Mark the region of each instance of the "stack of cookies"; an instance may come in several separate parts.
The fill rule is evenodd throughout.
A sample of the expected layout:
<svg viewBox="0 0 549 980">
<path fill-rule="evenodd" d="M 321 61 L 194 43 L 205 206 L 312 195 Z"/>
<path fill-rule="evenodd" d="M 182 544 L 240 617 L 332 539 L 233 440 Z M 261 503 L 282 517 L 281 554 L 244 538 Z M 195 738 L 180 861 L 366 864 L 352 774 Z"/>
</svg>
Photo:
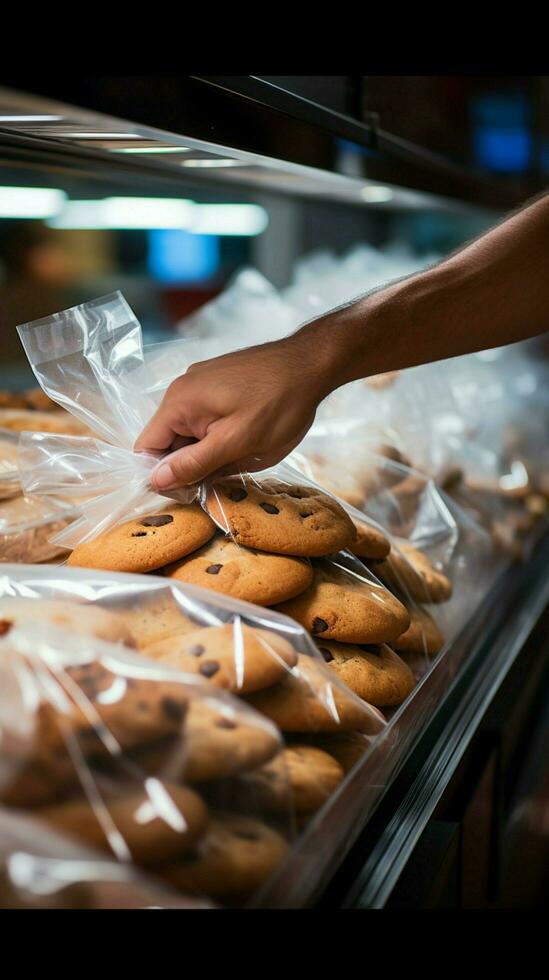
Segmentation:
<svg viewBox="0 0 549 980">
<path fill-rule="evenodd" d="M 27 392 L 15 393 L 0 391 L 0 562 L 11 562 L 38 563 L 51 560 L 63 553 L 63 549 L 53 544 L 49 540 L 75 518 L 75 508 L 60 498 L 51 496 L 41 497 L 23 495 L 17 463 L 19 433 L 23 431 L 36 431 L 82 435 L 90 432 L 67 411 L 59 409 L 39 388 Z"/>
<path fill-rule="evenodd" d="M 347 571 L 325 557 L 349 548 L 364 560 L 387 562 L 391 543 L 380 530 L 363 522 L 356 525 L 338 502 L 315 487 L 287 484 L 273 478 L 260 481 L 239 477 L 218 481 L 210 491 L 206 503 L 208 514 L 197 505 L 174 505 L 158 514 L 146 516 L 124 524 L 73 550 L 67 564 L 127 571 L 161 570 L 166 577 L 261 605 L 271 606 L 295 619 L 322 643 L 321 652 L 335 673 L 363 699 L 379 707 L 399 705 L 413 689 L 413 676 L 401 659 L 383 645 L 393 643 L 410 628 L 410 614 L 400 600 L 382 586 Z"/>
<path fill-rule="evenodd" d="M 4 806 L 22 808 L 71 837 L 147 868 L 188 894 L 205 895 L 228 904 L 246 902 L 286 855 L 295 824 L 318 810 L 343 779 L 344 767 L 327 751 L 296 738 L 286 747 L 278 726 L 244 702 L 278 690 L 288 718 L 280 717 L 285 730 L 351 731 L 371 734 L 383 728 L 383 717 L 337 685 L 326 683 L 325 668 L 310 657 L 300 655 L 281 633 L 244 625 L 237 616 L 233 623 L 198 628 L 166 588 L 149 600 L 111 610 L 88 603 L 11 597 L 0 600 L 0 800 Z M 136 648 L 155 660 L 135 657 Z M 306 730 L 298 718 L 308 718 Z M 235 690 L 243 700 L 230 697 Z"/>
</svg>

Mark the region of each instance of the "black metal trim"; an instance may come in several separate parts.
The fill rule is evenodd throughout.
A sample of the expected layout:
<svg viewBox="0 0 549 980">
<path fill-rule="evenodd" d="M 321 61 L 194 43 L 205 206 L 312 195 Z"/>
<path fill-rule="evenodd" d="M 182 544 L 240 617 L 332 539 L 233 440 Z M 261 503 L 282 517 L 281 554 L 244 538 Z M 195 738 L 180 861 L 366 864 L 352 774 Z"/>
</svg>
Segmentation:
<svg viewBox="0 0 549 980">
<path fill-rule="evenodd" d="M 398 878 L 472 740 L 485 713 L 547 605 L 549 598 L 549 582 L 545 573 L 549 552 L 549 539 L 546 535 L 528 564 L 510 568 L 483 603 L 467 629 L 467 636 L 476 630 L 478 638 L 470 652 L 470 656 L 395 780 L 377 806 L 361 837 L 320 898 L 321 906 L 353 908 L 383 908 Z"/>
<path fill-rule="evenodd" d="M 361 123 L 351 117 L 321 105 L 256 76 L 193 76 L 191 78 L 220 89 L 226 93 L 239 97 L 286 114 L 305 123 L 323 128 L 331 135 L 357 143 L 368 148 L 376 148 L 376 132 L 379 122 L 379 115 L 373 112 L 367 113 L 365 121 Z"/>
</svg>

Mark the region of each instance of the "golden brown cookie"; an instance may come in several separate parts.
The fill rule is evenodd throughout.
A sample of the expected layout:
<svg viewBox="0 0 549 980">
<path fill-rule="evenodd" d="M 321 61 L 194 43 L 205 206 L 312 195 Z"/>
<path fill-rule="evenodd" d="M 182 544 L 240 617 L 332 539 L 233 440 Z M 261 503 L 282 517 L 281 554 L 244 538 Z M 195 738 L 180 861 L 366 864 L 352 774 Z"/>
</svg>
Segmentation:
<svg viewBox="0 0 549 980">
<path fill-rule="evenodd" d="M 313 583 L 303 594 L 278 606 L 279 611 L 295 619 L 316 637 L 350 643 L 366 644 L 390 642 L 407 629 L 410 622 L 409 612 L 393 595 L 381 586 L 343 572 L 333 565 L 316 563 Z"/>
<path fill-rule="evenodd" d="M 153 594 L 146 597 L 140 594 L 138 601 L 128 607 L 117 611 L 118 616 L 126 622 L 136 641 L 138 648 L 145 652 L 148 646 L 161 641 L 168 637 L 193 631 L 197 628 L 197 624 L 193 622 L 170 594 L 166 594 L 167 590 L 160 595 Z"/>
<path fill-rule="evenodd" d="M 307 460 L 314 479 L 325 490 L 333 496 L 342 500 L 358 509 L 362 507 L 364 500 L 364 493 L 358 483 L 349 473 L 341 474 L 334 470 L 333 464 L 316 454 L 307 454 Z"/>
<path fill-rule="evenodd" d="M 42 632 L 19 631 L 0 619 L 1 628 L 9 627 L 0 638 L 0 688 L 2 695 L 0 710 L 1 749 L 0 756 L 0 796 L 3 801 L 15 805 L 35 805 L 55 799 L 62 787 L 78 780 L 83 761 L 117 759 L 132 748 L 149 741 L 183 733 L 189 686 L 178 681 L 158 680 L 154 675 L 155 667 L 143 668 L 142 676 L 136 661 L 125 654 L 118 659 L 114 648 L 94 639 L 90 645 L 105 650 L 105 661 L 94 659 L 77 663 L 68 659 L 61 646 L 57 657 L 57 643 L 62 643 L 63 630 L 45 629 L 44 657 L 33 654 Z"/>
<path fill-rule="evenodd" d="M 417 606 L 410 610 L 411 620 L 410 627 L 393 642 L 393 647 L 397 652 L 414 653 L 424 653 L 431 656 L 436 655 L 442 648 L 444 644 L 444 638 L 437 624 L 425 609 Z"/>
<path fill-rule="evenodd" d="M 332 794 L 343 779 L 344 773 L 342 766 L 328 753 L 314 746 L 294 744 L 287 747 L 267 764 L 253 771 L 238 781 L 236 792 L 236 802 L 241 804 L 248 799 L 251 806 L 264 813 L 311 813 L 319 809 Z"/>
<path fill-rule="evenodd" d="M 415 685 L 413 674 L 407 664 L 385 644 L 380 646 L 363 647 L 327 641 L 319 641 L 318 646 L 324 660 L 343 682 L 362 699 L 378 707 L 393 706 L 401 704 L 413 689 Z"/>
<path fill-rule="evenodd" d="M 75 435 L 91 435 L 90 429 L 66 411 L 57 408 L 57 410 L 45 412 L 29 410 L 9 409 L 0 409 L 0 427 L 15 431 L 33 431 Z"/>
<path fill-rule="evenodd" d="M 212 815 L 208 829 L 194 851 L 179 860 L 157 868 L 157 873 L 175 887 L 189 894 L 206 895 L 223 900 L 242 900 L 251 896 L 269 877 L 287 854 L 288 845 L 282 836 L 263 822 L 240 815 L 220 812 Z"/>
<path fill-rule="evenodd" d="M 238 621 L 215 627 L 207 627 L 182 635 L 169 637 L 147 647 L 147 655 L 168 665 L 199 676 L 209 682 L 232 692 L 247 693 L 270 686 L 282 678 L 286 671 L 297 664 L 297 653 L 288 641 L 272 631 L 252 628 Z"/>
<path fill-rule="evenodd" d="M 313 487 L 286 484 L 276 479 L 262 480 L 260 484 L 249 478 L 235 477 L 217 481 L 208 493 L 207 502 L 208 511 L 219 526 L 229 533 L 237 544 L 277 554 L 310 557 L 331 554 L 349 546 L 355 538 L 354 526 L 342 506 L 334 499 Z"/>
<path fill-rule="evenodd" d="M 39 411 L 46 412 L 57 411 L 59 407 L 39 386 L 31 389 L 27 389 L 24 393 L 25 404 L 29 409 Z"/>
<path fill-rule="evenodd" d="M 355 520 L 356 538 L 354 542 L 349 546 L 349 550 L 354 554 L 363 558 L 383 559 L 390 553 L 390 541 L 380 530 L 366 523 Z"/>
<path fill-rule="evenodd" d="M 343 732 L 339 733 L 319 734 L 314 736 L 314 743 L 338 761 L 345 773 L 349 772 L 357 762 L 371 746 L 371 741 L 368 736 L 357 732 Z"/>
<path fill-rule="evenodd" d="M 200 796 L 189 788 L 165 783 L 152 779 L 132 788 L 126 787 L 114 798 L 98 798 L 93 807 L 86 798 L 81 797 L 38 810 L 37 815 L 60 831 L 122 858 L 128 855 L 138 864 L 149 865 L 188 853 L 197 843 L 207 828 L 208 811 Z"/>
<path fill-rule="evenodd" d="M 124 673 L 124 667 L 112 670 L 99 661 L 92 661 L 85 664 L 66 668 L 64 676 L 59 678 L 74 706 L 69 716 L 71 734 L 78 739 L 85 755 L 102 754 L 106 751 L 113 752 L 113 741 L 125 749 L 171 734 L 180 733 L 183 729 L 192 687 L 175 681 L 135 676 L 133 665 Z M 66 718 L 60 727 L 57 720 L 53 717 L 51 736 L 54 743 L 60 728 L 66 727 Z"/>
<path fill-rule="evenodd" d="M 44 765 L 64 760 L 74 747 L 86 757 L 114 754 L 150 740 L 182 732 L 189 698 L 189 686 L 179 682 L 136 676 L 135 665 L 107 666 L 97 659 L 81 664 L 52 667 L 44 660 L 39 665 L 3 647 L 1 661 L 3 689 L 11 690 L 11 699 L 23 698 L 26 690 L 25 681 L 30 669 L 34 677 L 32 712 L 22 699 L 23 714 L 16 718 L 5 708 L 3 714 L 2 748 L 6 755 Z"/>
<path fill-rule="evenodd" d="M 311 584 L 313 573 L 308 559 L 268 554 L 240 546 L 230 539 L 220 535 L 189 557 L 166 568 L 164 574 L 171 578 L 228 595 L 234 598 L 266 606 L 270 606 L 303 592 Z"/>
<path fill-rule="evenodd" d="M 371 566 L 374 574 L 390 587 L 400 591 L 408 592 L 413 599 L 425 603 L 440 603 L 448 600 L 452 594 L 452 584 L 443 572 L 435 567 L 425 554 L 402 539 L 397 539 L 388 557 L 382 561 L 377 561 Z"/>
<path fill-rule="evenodd" d="M 0 392 L 0 409 L 23 409 L 27 408 L 27 400 L 24 393 L 11 391 L 2 389 Z"/>
<path fill-rule="evenodd" d="M 281 749 L 282 738 L 275 726 L 236 701 L 224 701 L 217 695 L 208 697 L 208 690 L 201 687 L 200 694 L 191 695 L 182 735 L 152 743 L 134 753 L 135 759 L 146 772 L 162 776 L 170 781 L 199 782 L 226 778 L 264 764 Z"/>
<path fill-rule="evenodd" d="M 119 525 L 88 542 L 78 545 L 72 552 L 67 561 L 71 566 L 130 572 L 148 572 L 173 562 L 199 548 L 215 534 L 215 525 L 197 503 L 186 505 L 171 505 L 152 515 L 145 515 Z"/>
<path fill-rule="evenodd" d="M 382 730 L 386 721 L 380 711 L 368 705 L 363 704 L 337 680 L 332 681 L 332 673 L 313 657 L 302 655 L 298 659 L 298 665 L 278 684 L 270 688 L 248 696 L 247 701 L 278 725 L 283 732 L 311 732 L 355 730 L 371 734 Z"/>
<path fill-rule="evenodd" d="M 121 643 L 135 648 L 136 642 L 130 627 L 121 616 L 97 605 L 71 600 L 51 600 L 27 597 L 2 597 L 0 601 L 0 620 L 12 622 L 16 626 L 35 625 L 41 622 L 68 630 L 73 634 L 78 633 L 94 636 L 112 643 Z"/>
</svg>

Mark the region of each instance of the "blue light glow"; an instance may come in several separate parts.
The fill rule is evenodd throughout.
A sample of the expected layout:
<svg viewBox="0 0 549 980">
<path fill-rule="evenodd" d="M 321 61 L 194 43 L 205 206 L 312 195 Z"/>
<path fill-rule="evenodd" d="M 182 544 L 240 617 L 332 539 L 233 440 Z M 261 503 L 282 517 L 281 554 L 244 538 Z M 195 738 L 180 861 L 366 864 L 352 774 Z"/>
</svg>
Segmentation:
<svg viewBox="0 0 549 980">
<path fill-rule="evenodd" d="M 521 173 L 528 169 L 531 160 L 532 148 L 532 142 L 531 135 L 527 129 L 519 127 L 479 126 L 473 136 L 476 161 L 481 166 L 502 173 Z"/>
<path fill-rule="evenodd" d="M 220 253 L 219 238 L 214 235 L 205 235 L 193 234 L 181 229 L 156 229 L 148 232 L 149 241 L 148 262 L 149 273 L 158 281 L 173 284 L 199 283 L 211 279 L 217 271 L 220 263 Z"/>
</svg>

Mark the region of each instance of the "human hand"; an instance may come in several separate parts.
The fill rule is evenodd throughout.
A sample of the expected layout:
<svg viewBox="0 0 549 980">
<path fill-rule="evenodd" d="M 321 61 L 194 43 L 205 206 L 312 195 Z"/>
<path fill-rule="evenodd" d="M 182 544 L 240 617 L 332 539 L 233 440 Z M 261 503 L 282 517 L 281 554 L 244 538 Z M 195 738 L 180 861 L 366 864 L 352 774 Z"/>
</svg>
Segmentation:
<svg viewBox="0 0 549 980">
<path fill-rule="evenodd" d="M 194 364 L 170 385 L 158 410 L 141 434 L 134 447 L 137 452 L 161 453 L 170 450 L 152 473 L 151 482 L 154 489 L 164 491 L 196 483 L 208 477 L 264 469 L 280 461 L 299 443 L 313 422 L 317 405 L 327 392 L 323 355 L 303 336 L 296 334 L 284 340 L 251 348 Z"/>
</svg>

